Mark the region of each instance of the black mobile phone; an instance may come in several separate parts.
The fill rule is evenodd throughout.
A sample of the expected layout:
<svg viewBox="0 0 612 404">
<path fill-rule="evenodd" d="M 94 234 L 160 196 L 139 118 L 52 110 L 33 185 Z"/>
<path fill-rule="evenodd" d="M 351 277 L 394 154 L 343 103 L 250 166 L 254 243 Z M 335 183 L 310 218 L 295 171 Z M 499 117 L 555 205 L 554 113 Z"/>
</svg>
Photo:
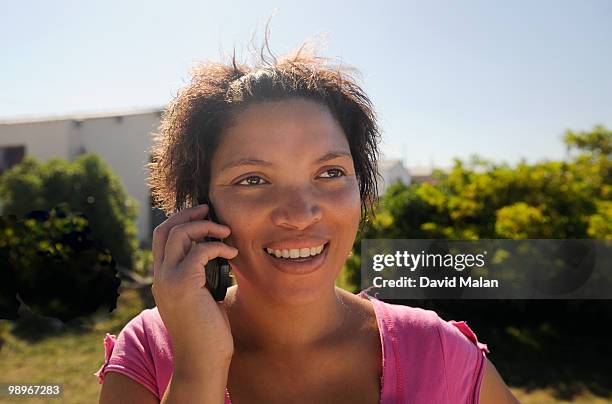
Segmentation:
<svg viewBox="0 0 612 404">
<path fill-rule="evenodd" d="M 231 268 L 227 260 L 221 257 L 216 257 L 208 262 L 205 266 L 206 286 L 215 300 L 218 301 L 223 301 L 226 295 L 227 289 L 231 284 L 230 272 Z M 214 211 L 213 207 L 207 199 L 203 198 L 202 199 L 198 198 L 197 200 L 198 204 L 206 203 L 209 208 L 207 219 L 214 222 L 219 223 Z M 211 237 L 205 237 L 205 241 L 220 241 L 218 239 Z"/>
</svg>

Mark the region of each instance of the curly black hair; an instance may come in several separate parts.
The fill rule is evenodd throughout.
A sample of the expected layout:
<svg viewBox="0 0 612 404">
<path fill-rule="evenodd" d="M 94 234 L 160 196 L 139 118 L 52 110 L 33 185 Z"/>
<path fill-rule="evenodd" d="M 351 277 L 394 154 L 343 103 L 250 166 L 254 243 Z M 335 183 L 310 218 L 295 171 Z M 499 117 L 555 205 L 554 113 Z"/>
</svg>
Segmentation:
<svg viewBox="0 0 612 404">
<path fill-rule="evenodd" d="M 147 183 L 151 187 L 154 204 L 168 215 L 192 205 L 195 194 L 201 197 L 207 195 L 210 182 L 210 164 L 224 129 L 230 127 L 238 113 L 254 103 L 284 100 L 298 97 L 312 100 L 326 106 L 341 126 L 348 140 L 359 184 L 361 203 L 361 225 L 365 223 L 373 212 L 373 207 L 377 199 L 377 164 L 379 153 L 380 133 L 371 101 L 356 81 L 357 70 L 327 58 L 317 56 L 307 40 L 297 50 L 282 58 L 276 58 L 268 46 L 268 31 L 257 60 L 250 66 L 238 62 L 234 51 L 227 64 L 208 61 L 201 63 L 193 69 L 191 80 L 168 105 L 162 114 L 161 124 L 151 149 L 150 174 Z"/>
</svg>

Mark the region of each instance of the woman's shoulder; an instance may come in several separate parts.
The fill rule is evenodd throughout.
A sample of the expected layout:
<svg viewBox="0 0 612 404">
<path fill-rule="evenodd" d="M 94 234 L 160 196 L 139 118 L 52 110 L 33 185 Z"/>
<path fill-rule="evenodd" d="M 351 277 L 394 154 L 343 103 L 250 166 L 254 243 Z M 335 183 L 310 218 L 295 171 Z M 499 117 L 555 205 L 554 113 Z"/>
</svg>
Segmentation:
<svg viewBox="0 0 612 404">
<path fill-rule="evenodd" d="M 127 335 L 136 339 L 141 340 L 149 338 L 162 339 L 167 339 L 168 334 L 160 315 L 156 306 L 152 308 L 144 309 L 138 314 L 130 319 L 120 331 L 119 335 Z"/>
<path fill-rule="evenodd" d="M 448 343 L 473 345 L 482 350 L 489 352 L 487 345 L 478 341 L 477 335 L 468 325 L 466 321 L 447 320 L 443 318 L 435 311 L 421 308 L 408 306 L 391 304 L 382 302 L 389 312 L 393 313 L 396 323 L 405 330 L 407 329 L 415 331 L 421 330 L 427 332 L 434 333 L 441 339 L 442 343 Z"/>
<path fill-rule="evenodd" d="M 370 301 L 379 323 L 385 330 L 408 331 L 416 332 L 433 333 L 437 332 L 437 328 L 442 320 L 435 311 L 404 305 L 388 303 L 379 299 L 375 296 L 368 295 L 366 291 L 362 291 L 358 295 L 366 300 Z"/>
<path fill-rule="evenodd" d="M 130 320 L 122 330 L 121 333 L 129 333 L 143 342 L 143 346 L 146 346 L 153 356 L 172 356 L 169 335 L 156 306 L 148 309 L 144 309 L 140 313 Z"/>
<path fill-rule="evenodd" d="M 172 349 L 167 331 L 156 307 L 142 310 L 139 314 L 133 317 L 121 330 L 117 336 L 107 333 L 104 342 L 105 357 L 102 366 L 95 374 L 98 378 L 99 383 L 103 383 L 105 374 L 111 371 L 119 372 L 139 382 L 159 397 L 161 387 L 167 385 L 172 366 Z"/>
<path fill-rule="evenodd" d="M 437 327 L 442 319 L 435 311 L 407 305 L 388 303 L 374 298 L 373 301 L 377 303 L 385 319 L 391 321 L 400 326 L 407 327 L 415 327 L 426 330 L 431 330 Z"/>
<path fill-rule="evenodd" d="M 436 311 L 415 307 L 389 303 L 370 297 L 378 316 L 388 369 L 389 389 L 395 389 L 394 397 L 407 397 L 416 402 L 426 401 L 431 402 L 477 402 L 485 366 L 485 353 L 489 351 L 487 345 L 479 342 L 477 336 L 464 321 L 444 320 Z"/>
<path fill-rule="evenodd" d="M 413 306 L 389 303 L 385 302 L 374 297 L 367 296 L 373 303 L 373 307 L 387 329 L 402 334 L 410 334 L 411 339 L 421 334 L 422 337 L 437 337 L 444 342 L 455 339 L 458 337 L 459 341 L 470 342 L 479 348 L 489 352 L 486 344 L 480 343 L 474 331 L 469 327 L 465 321 L 447 320 L 443 319 L 436 311 Z"/>
<path fill-rule="evenodd" d="M 133 318 L 138 319 L 142 322 L 143 327 L 160 330 L 166 332 L 165 327 L 158 310 L 156 306 L 142 310 L 138 315 Z"/>
</svg>

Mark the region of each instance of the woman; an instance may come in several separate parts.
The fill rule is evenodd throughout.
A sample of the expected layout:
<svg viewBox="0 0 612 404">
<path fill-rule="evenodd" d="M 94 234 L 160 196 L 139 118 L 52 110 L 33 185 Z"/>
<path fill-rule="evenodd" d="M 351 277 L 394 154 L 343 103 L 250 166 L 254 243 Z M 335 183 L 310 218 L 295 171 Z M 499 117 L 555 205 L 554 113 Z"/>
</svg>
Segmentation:
<svg viewBox="0 0 612 404">
<path fill-rule="evenodd" d="M 195 69 L 191 83 L 184 87 L 165 111 L 153 153 L 150 182 L 156 199 L 171 216 L 155 229 L 153 237 L 154 271 L 153 292 L 157 307 L 141 313 L 127 324 L 118 337 L 106 335 L 106 360 L 97 375 L 103 384 L 100 403 L 275 403 L 511 403 L 516 401 L 484 353 L 486 348 L 463 322 L 446 322 L 430 311 L 385 303 L 362 292 L 356 296 L 333 285 L 363 223 L 371 211 L 376 189 L 375 179 L 379 134 L 370 101 L 347 70 L 304 52 L 303 47 L 291 56 L 269 62 L 264 59 L 254 68 L 238 65 L 234 56 L 230 65 L 207 63 Z M 229 259 L 237 284 L 229 288 L 225 300 L 217 303 L 206 288 L 202 267 L 215 256 Z M 190 201 L 203 195 L 214 208 L 219 223 L 206 220 L 209 205 L 191 206 Z M 207 235 L 222 241 L 202 242 Z"/>
</svg>

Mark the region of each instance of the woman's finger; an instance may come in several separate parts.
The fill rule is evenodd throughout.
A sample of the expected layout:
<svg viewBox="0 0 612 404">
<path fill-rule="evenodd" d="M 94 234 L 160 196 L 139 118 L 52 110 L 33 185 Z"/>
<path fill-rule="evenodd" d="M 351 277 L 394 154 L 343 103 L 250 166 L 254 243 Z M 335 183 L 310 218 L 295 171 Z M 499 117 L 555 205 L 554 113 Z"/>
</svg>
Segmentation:
<svg viewBox="0 0 612 404">
<path fill-rule="evenodd" d="M 175 226 L 170 230 L 165 247 L 164 257 L 162 263 L 166 267 L 176 267 L 179 263 L 188 254 L 192 247 L 194 242 L 200 242 L 206 237 L 210 237 L 220 239 L 226 238 L 230 235 L 231 231 L 228 226 L 205 220 L 198 220 L 186 223 Z"/>
<path fill-rule="evenodd" d="M 153 232 L 152 242 L 152 246 L 154 262 L 154 270 L 160 266 L 163 261 L 165 252 L 165 247 L 169 233 L 174 226 L 194 220 L 204 218 L 208 211 L 209 210 L 208 205 L 205 204 L 194 207 L 184 209 L 171 216 L 155 228 Z"/>
<path fill-rule="evenodd" d="M 220 257 L 230 260 L 234 258 L 238 255 L 238 250 L 222 242 L 208 242 L 204 243 L 198 243 L 194 244 L 189 252 L 180 265 L 181 276 L 188 276 L 193 274 L 191 273 L 187 274 L 184 272 L 203 273 L 204 267 L 210 260 Z M 201 286 L 205 285 L 203 282 Z"/>
</svg>

